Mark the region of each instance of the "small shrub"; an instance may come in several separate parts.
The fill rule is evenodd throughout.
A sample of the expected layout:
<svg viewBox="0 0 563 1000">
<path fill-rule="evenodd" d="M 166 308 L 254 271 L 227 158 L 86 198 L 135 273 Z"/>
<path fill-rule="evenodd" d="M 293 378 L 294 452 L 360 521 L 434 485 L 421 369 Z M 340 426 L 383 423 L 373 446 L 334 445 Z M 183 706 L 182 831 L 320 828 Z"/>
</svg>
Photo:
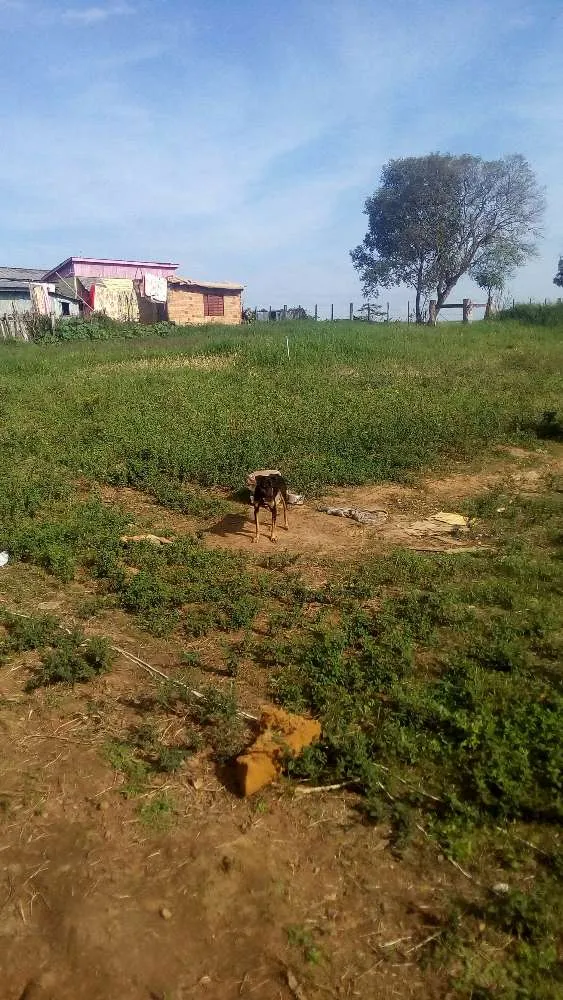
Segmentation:
<svg viewBox="0 0 563 1000">
<path fill-rule="evenodd" d="M 175 804 L 166 793 L 162 793 L 153 797 L 147 802 L 142 804 L 138 811 L 140 821 L 150 830 L 156 833 L 162 833 L 169 829 L 176 812 Z"/>
<path fill-rule="evenodd" d="M 51 644 L 56 640 L 60 633 L 59 625 L 54 618 L 47 616 L 33 616 L 25 617 L 17 616 L 5 611 L 0 611 L 0 623 L 5 630 L 6 635 L 0 639 L 0 660 L 14 654 L 43 647 Z"/>
<path fill-rule="evenodd" d="M 192 700 L 192 708 L 193 716 L 200 725 L 205 727 L 206 735 L 214 750 L 216 758 L 223 763 L 239 754 L 243 748 L 245 741 L 245 731 L 243 722 L 238 714 L 236 699 L 232 688 L 227 692 L 211 687 L 206 687 L 203 692 L 204 697 L 200 700 L 196 699 Z"/>
<path fill-rule="evenodd" d="M 96 637 L 86 641 L 81 633 L 75 632 L 71 635 L 60 634 L 56 646 L 42 655 L 40 664 L 35 670 L 27 686 L 28 691 L 43 686 L 48 686 L 60 683 L 74 684 L 87 682 L 109 670 L 114 657 L 109 645 L 105 639 Z"/>
<path fill-rule="evenodd" d="M 125 783 L 122 789 L 122 794 L 127 798 L 141 794 L 146 788 L 150 771 L 146 763 L 138 758 L 135 747 L 126 741 L 115 739 L 109 739 L 104 748 L 104 755 L 107 761 L 113 769 L 122 773 L 125 779 Z"/>
<path fill-rule="evenodd" d="M 317 965 L 322 961 L 323 957 L 322 951 L 316 944 L 313 936 L 310 930 L 300 925 L 291 925 L 287 927 L 287 934 L 288 942 L 291 946 L 301 950 L 304 960 L 311 964 Z"/>
<path fill-rule="evenodd" d="M 170 746 L 162 743 L 154 730 L 153 726 L 147 723 L 132 729 L 130 733 L 131 744 L 140 752 L 146 765 L 156 772 L 172 773 L 178 770 L 181 766 L 189 752 L 189 747 Z"/>
</svg>

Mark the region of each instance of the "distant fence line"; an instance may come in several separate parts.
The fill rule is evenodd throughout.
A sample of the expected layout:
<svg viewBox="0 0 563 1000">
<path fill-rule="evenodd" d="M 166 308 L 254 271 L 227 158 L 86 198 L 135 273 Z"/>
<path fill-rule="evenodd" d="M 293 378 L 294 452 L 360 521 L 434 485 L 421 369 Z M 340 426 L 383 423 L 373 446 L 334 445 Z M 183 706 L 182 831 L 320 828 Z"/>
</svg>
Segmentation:
<svg viewBox="0 0 563 1000">
<path fill-rule="evenodd" d="M 319 307 L 317 303 L 309 314 L 303 306 L 289 307 L 285 304 L 282 308 L 264 307 L 243 310 L 247 319 L 259 322 L 272 322 L 289 320 L 310 319 L 319 320 Z M 359 308 L 359 315 L 355 315 L 354 303 L 350 302 L 346 316 L 336 316 L 333 302 L 330 306 L 330 313 L 325 319 L 330 321 L 343 320 L 360 320 L 370 322 L 390 322 L 390 304 L 386 303 L 385 309 L 376 304 L 365 304 Z"/>
<path fill-rule="evenodd" d="M 341 320 L 369 322 L 373 323 L 404 322 L 403 317 L 391 316 L 389 301 L 385 305 L 365 303 L 355 311 L 354 303 L 350 301 L 348 310 L 342 310 L 346 315 L 337 315 L 334 302 L 325 308 L 325 316 L 321 318 L 318 303 L 309 311 L 301 305 L 293 307 L 284 305 L 280 308 L 270 306 L 244 309 L 244 315 L 246 322 L 282 322 L 288 320 L 312 319 L 316 321 L 336 321 Z M 472 309 L 485 309 L 487 304 L 474 302 L 468 298 L 459 303 L 446 303 L 440 308 L 445 309 L 459 308 L 462 312 L 462 321 L 467 322 L 471 317 Z M 406 323 L 415 323 L 416 316 L 410 302 L 407 300 Z M 425 318 L 436 319 L 435 301 L 431 299 Z M 528 304 L 545 305 L 562 301 L 558 298 L 554 300 L 546 298 L 542 301 L 536 301 L 530 298 Z M 527 303 L 512 298 L 512 307 Z M 510 302 L 506 301 L 497 311 L 510 307 Z"/>
<path fill-rule="evenodd" d="M 274 308 L 247 308 L 243 310 L 243 322 L 283 322 L 288 320 L 343 321 L 341 320 L 375 323 L 404 322 L 404 318 L 397 316 L 391 317 L 389 301 L 384 305 L 365 303 L 355 312 L 354 303 L 350 302 L 345 316 L 335 314 L 335 307 L 333 303 L 327 308 L 325 318 L 321 317 L 318 303 L 309 312 L 303 306 Z M 14 308 L 12 312 L 0 315 L 0 340 L 12 340 L 29 341 L 34 339 L 36 333 L 35 326 L 46 318 L 36 316 L 32 312 L 18 313 Z M 475 303 L 466 298 L 460 303 L 445 303 L 442 309 L 458 308 L 462 310 L 464 323 L 470 319 L 472 308 L 484 308 L 484 303 Z M 542 301 L 537 301 L 530 298 L 526 301 L 512 299 L 512 308 L 521 305 L 535 305 L 540 306 L 559 303 L 563 301 L 561 297 L 554 300 L 546 298 Z M 407 301 L 406 323 L 415 322 L 415 314 L 411 307 L 410 301 Z M 436 321 L 435 300 L 429 302 L 429 317 L 431 322 Z M 497 311 L 511 308 L 509 299 Z M 54 332 L 54 318 L 50 317 L 50 321 Z"/>
</svg>

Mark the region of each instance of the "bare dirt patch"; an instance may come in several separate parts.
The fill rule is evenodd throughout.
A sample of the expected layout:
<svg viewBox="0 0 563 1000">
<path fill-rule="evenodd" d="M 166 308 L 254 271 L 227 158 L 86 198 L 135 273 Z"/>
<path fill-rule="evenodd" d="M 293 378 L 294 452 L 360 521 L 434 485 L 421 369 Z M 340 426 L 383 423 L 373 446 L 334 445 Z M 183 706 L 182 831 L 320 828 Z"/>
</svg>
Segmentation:
<svg viewBox="0 0 563 1000">
<path fill-rule="evenodd" d="M 18 698 L 2 715 L 2 850 L 0 958 L 4 972 L 3 997 L 18 1000 L 31 980 L 46 982 L 41 998 L 69 1000 L 79 994 L 89 1000 L 209 997 L 215 1000 L 257 995 L 267 1000 L 291 998 L 286 969 L 291 969 L 308 997 L 370 995 L 376 984 L 379 998 L 420 996 L 423 980 L 409 958 L 409 949 L 424 940 L 459 874 L 439 863 L 430 880 L 417 863 L 395 862 L 388 852 L 387 830 L 359 823 L 353 794 L 298 796 L 283 782 L 257 799 L 242 802 L 220 784 L 205 754 L 193 757 L 178 775 L 164 777 L 145 795 L 124 799 L 122 779 L 103 761 L 102 744 L 130 718 L 130 696 L 144 687 L 138 676 L 120 663 L 118 684 L 102 680 L 83 690 L 37 692 L 29 699 Z M 175 807 L 166 829 L 159 828 L 156 806 L 165 796 Z M 440 995 L 431 977 L 424 984 L 426 998 Z"/>
<path fill-rule="evenodd" d="M 545 476 L 561 471 L 563 460 L 558 450 L 529 452 L 521 448 L 504 454 L 481 468 L 468 471 L 462 463 L 458 463 L 450 475 L 438 478 L 426 477 L 414 486 L 384 483 L 367 487 L 338 489 L 325 498 L 289 508 L 289 531 L 280 528 L 275 546 L 269 542 L 269 513 L 260 512 L 261 535 L 257 551 L 278 549 L 310 556 L 345 558 L 363 551 L 377 551 L 398 545 L 418 551 L 440 551 L 479 547 L 483 542 L 476 525 L 469 533 L 453 531 L 445 525 L 424 531 L 419 524 L 440 511 L 457 511 L 456 505 L 473 496 L 501 487 L 512 493 L 536 492 Z M 107 501 L 118 504 L 135 516 L 135 525 L 183 534 L 201 529 L 201 524 L 192 518 L 169 511 L 157 505 L 146 495 L 128 488 L 103 488 L 102 495 Z M 204 536 L 208 546 L 247 551 L 254 538 L 253 511 L 247 504 L 238 503 L 233 511 L 205 527 Z M 354 507 L 368 511 L 386 511 L 386 520 L 375 526 L 359 524 L 347 518 L 331 516 L 317 509 L 327 503 L 336 507 Z"/>
</svg>

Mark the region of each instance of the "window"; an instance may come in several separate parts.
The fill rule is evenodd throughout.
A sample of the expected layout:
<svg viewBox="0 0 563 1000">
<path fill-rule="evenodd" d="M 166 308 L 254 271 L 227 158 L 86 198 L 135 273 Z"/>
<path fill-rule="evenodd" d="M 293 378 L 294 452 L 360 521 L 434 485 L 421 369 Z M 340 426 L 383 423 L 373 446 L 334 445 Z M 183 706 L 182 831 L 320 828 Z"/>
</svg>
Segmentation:
<svg viewBox="0 0 563 1000">
<path fill-rule="evenodd" d="M 62 316 L 70 316 L 70 303 L 68 302 L 62 302 L 61 304 Z"/>
<path fill-rule="evenodd" d="M 204 316 L 216 317 L 217 316 L 224 316 L 224 295 L 204 294 Z"/>
</svg>

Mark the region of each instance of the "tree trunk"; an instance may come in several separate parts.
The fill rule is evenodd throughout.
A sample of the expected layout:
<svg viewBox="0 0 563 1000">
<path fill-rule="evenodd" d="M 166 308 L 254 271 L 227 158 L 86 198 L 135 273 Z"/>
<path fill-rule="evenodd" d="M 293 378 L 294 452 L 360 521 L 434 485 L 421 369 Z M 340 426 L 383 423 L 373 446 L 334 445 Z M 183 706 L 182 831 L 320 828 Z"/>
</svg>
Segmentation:
<svg viewBox="0 0 563 1000">
<path fill-rule="evenodd" d="M 437 293 L 436 310 L 436 316 L 437 316 L 441 308 L 455 285 L 455 284 Z"/>
<path fill-rule="evenodd" d="M 421 310 L 420 306 L 421 300 L 421 291 L 417 288 L 416 295 L 415 303 L 416 317 L 416 323 L 420 325 L 423 323 L 423 319 Z"/>
<path fill-rule="evenodd" d="M 484 318 L 489 319 L 491 315 L 492 309 L 492 289 L 488 289 L 488 294 L 487 301 L 485 309 Z"/>
<path fill-rule="evenodd" d="M 420 261 L 418 268 L 417 283 L 416 287 L 415 310 L 416 324 L 423 324 L 423 317 L 421 307 L 421 300 L 423 292 L 422 282 L 423 272 L 423 263 Z"/>
</svg>

